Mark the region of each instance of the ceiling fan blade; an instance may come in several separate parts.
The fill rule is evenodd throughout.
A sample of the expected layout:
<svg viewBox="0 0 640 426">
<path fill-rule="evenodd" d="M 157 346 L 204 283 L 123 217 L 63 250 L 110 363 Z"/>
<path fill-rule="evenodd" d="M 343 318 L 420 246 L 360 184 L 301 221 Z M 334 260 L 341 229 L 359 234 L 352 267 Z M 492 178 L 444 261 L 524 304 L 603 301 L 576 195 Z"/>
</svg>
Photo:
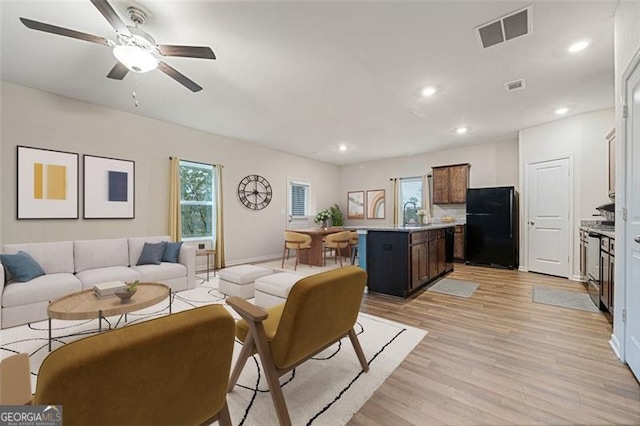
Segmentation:
<svg viewBox="0 0 640 426">
<path fill-rule="evenodd" d="M 108 73 L 107 77 L 112 79 L 121 80 L 126 76 L 129 71 L 129 70 L 126 66 L 119 62 L 116 62 L 116 63 L 109 73 Z"/>
<path fill-rule="evenodd" d="M 21 17 L 20 20 L 25 26 L 31 29 L 50 33 L 91 42 L 109 46 L 109 40 L 103 37 L 93 35 L 81 32 L 36 21 Z"/>
<path fill-rule="evenodd" d="M 110 4 L 105 0 L 90 0 L 93 4 L 100 12 L 110 24 L 117 32 L 129 35 L 130 33 L 127 27 L 117 14 Z"/>
<path fill-rule="evenodd" d="M 165 62 L 159 61 L 158 65 L 158 69 L 159 69 L 166 74 L 193 92 L 199 92 L 203 88 L 182 74 L 178 71 L 167 64 Z"/>
<path fill-rule="evenodd" d="M 156 45 L 162 55 L 166 56 L 185 57 L 197 58 L 210 59 L 217 59 L 214 53 L 210 47 L 192 46 L 163 45 L 162 45 Z"/>
</svg>

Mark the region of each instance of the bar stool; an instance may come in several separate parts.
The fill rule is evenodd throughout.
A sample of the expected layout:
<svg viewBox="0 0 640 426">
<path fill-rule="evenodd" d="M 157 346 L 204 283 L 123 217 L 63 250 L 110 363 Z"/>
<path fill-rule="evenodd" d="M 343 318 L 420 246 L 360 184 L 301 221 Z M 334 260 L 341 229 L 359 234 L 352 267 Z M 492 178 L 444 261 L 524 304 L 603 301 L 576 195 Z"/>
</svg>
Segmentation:
<svg viewBox="0 0 640 426">
<path fill-rule="evenodd" d="M 350 234 L 350 239 L 349 246 L 351 262 L 352 266 L 355 262 L 355 259 L 358 255 L 358 235 L 356 231 L 351 231 Z"/>
</svg>

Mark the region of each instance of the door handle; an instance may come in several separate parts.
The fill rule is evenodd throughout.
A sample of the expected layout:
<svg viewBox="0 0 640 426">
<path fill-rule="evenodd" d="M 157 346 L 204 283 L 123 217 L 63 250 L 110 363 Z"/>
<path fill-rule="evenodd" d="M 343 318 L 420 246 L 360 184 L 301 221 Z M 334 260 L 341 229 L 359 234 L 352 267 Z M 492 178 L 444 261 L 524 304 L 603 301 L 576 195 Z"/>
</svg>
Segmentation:
<svg viewBox="0 0 640 426">
<path fill-rule="evenodd" d="M 535 226 L 535 222 L 531 221 L 528 223 L 533 226 L 534 224 Z"/>
<path fill-rule="evenodd" d="M 635 242 L 639 244 L 640 244 L 640 235 L 637 235 L 634 239 Z"/>
</svg>

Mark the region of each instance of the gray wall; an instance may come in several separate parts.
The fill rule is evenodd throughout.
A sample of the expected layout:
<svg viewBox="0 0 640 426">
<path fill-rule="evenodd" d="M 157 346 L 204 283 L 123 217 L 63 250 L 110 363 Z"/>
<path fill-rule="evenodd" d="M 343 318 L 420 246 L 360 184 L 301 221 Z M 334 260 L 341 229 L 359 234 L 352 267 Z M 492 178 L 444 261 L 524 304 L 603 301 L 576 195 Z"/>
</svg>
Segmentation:
<svg viewBox="0 0 640 426">
<path fill-rule="evenodd" d="M 228 138 L 91 104 L 2 81 L 0 148 L 0 225 L 0 240 L 3 244 L 12 243 L 156 235 L 168 234 L 168 202 L 169 156 L 177 156 L 183 159 L 224 165 L 223 180 L 226 250 L 227 262 L 254 260 L 281 255 L 282 232 L 286 224 L 287 176 L 311 181 L 314 210 L 338 202 L 339 170 L 337 166 L 303 158 Z M 80 217 L 82 217 L 82 153 L 136 161 L 135 220 L 16 220 L 16 145 L 75 152 L 80 154 Z M 250 211 L 241 205 L 237 196 L 237 185 L 244 176 L 255 173 L 267 178 L 275 191 L 271 204 L 262 211 Z"/>
</svg>

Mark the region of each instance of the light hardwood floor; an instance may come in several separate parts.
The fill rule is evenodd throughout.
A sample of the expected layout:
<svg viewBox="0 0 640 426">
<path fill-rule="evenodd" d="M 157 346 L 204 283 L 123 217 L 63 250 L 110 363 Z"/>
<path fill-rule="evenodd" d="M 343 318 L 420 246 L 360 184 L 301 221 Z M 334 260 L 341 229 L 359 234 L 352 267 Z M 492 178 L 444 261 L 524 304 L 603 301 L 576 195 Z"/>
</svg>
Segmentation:
<svg viewBox="0 0 640 426">
<path fill-rule="evenodd" d="M 608 343 L 612 329 L 605 315 L 533 303 L 531 299 L 533 285 L 543 285 L 569 290 L 584 291 L 582 283 L 537 274 L 468 266 L 456 264 L 454 271 L 449 277 L 479 283 L 478 290 L 468 299 L 424 291 L 415 297 L 405 300 L 374 294 L 365 295 L 362 311 L 427 330 L 430 332 L 350 421 L 349 425 L 523 425 L 538 424 L 571 425 L 640 424 L 640 386 L 626 365 L 619 362 Z"/>
</svg>

